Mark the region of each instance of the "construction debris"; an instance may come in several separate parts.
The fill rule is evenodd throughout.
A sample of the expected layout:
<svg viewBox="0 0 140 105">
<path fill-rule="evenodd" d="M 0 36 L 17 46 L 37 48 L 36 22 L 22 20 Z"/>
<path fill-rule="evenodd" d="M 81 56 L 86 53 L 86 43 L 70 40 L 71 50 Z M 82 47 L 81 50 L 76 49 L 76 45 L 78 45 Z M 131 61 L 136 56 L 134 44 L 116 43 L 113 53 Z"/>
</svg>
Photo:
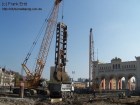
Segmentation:
<svg viewBox="0 0 140 105">
<path fill-rule="evenodd" d="M 140 97 L 138 96 L 139 97 L 134 97 L 121 99 L 117 98 L 103 99 L 94 98 L 91 94 L 75 94 L 73 98 L 68 99 L 64 99 L 64 100 L 59 102 L 51 103 L 50 98 L 35 98 L 31 97 L 25 98 L 20 98 L 6 97 L 8 96 L 4 97 L 0 97 L 0 105 L 140 105 Z"/>
</svg>

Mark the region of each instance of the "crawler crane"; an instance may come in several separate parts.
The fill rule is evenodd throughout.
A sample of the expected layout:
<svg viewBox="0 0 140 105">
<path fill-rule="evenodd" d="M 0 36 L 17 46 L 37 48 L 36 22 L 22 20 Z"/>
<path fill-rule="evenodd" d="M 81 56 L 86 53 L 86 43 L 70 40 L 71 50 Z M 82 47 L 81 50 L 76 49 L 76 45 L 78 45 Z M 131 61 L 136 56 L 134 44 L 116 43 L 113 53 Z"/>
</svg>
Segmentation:
<svg viewBox="0 0 140 105">
<path fill-rule="evenodd" d="M 31 73 L 26 64 L 31 54 L 32 48 L 35 46 L 33 46 L 27 55 L 22 65 L 22 66 L 26 73 L 27 77 L 27 86 L 25 87 L 32 89 L 36 89 L 39 85 L 40 80 L 41 76 L 42 73 L 46 62 L 49 50 L 52 38 L 52 37 L 54 33 L 55 27 L 56 29 L 56 39 L 55 56 L 55 69 L 53 73 L 53 77 L 54 81 L 52 83 L 48 83 L 48 88 L 50 95 L 51 98 L 58 97 L 67 96 L 64 94 L 71 93 L 71 83 L 67 83 L 69 82 L 69 79 L 67 74 L 65 71 L 66 61 L 67 43 L 67 27 L 64 23 L 60 22 L 57 25 L 57 19 L 59 7 L 59 5 L 62 0 L 55 0 L 54 7 L 48 20 L 47 26 L 45 32 L 39 52 L 38 57 L 36 62 L 35 73 Z M 35 42 L 32 44 L 34 45 L 37 43 Z"/>
<path fill-rule="evenodd" d="M 44 67 L 45 66 L 48 54 L 51 43 L 52 38 L 56 27 L 58 14 L 59 9 L 59 5 L 62 0 L 55 0 L 53 9 L 48 19 L 48 21 L 47 26 L 45 30 L 45 34 L 42 41 L 40 49 L 38 55 L 36 63 L 36 65 L 34 73 L 31 73 L 30 70 L 26 65 L 27 62 L 31 54 L 31 52 L 30 50 L 26 57 L 23 63 L 22 62 L 22 67 L 25 71 L 27 76 L 26 75 L 27 79 L 27 86 L 25 87 L 30 88 L 34 88 L 38 87 L 39 83 Z M 35 43 L 34 41 L 33 46 L 35 46 L 36 42 Z"/>
</svg>

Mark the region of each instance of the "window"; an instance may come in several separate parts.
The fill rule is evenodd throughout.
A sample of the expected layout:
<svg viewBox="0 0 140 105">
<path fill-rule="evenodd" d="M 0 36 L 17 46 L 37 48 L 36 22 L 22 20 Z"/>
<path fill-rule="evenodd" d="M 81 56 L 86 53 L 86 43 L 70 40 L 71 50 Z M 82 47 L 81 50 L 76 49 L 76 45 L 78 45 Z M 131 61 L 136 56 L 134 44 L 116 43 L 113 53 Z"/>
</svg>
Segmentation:
<svg viewBox="0 0 140 105">
<path fill-rule="evenodd" d="M 115 66 L 116 70 L 117 68 L 117 63 Z"/>
<path fill-rule="evenodd" d="M 113 63 L 113 70 L 115 68 Z"/>
<path fill-rule="evenodd" d="M 134 64 L 134 69 L 136 67 Z"/>
<path fill-rule="evenodd" d="M 118 69 L 120 69 L 120 64 L 118 64 Z"/>
</svg>

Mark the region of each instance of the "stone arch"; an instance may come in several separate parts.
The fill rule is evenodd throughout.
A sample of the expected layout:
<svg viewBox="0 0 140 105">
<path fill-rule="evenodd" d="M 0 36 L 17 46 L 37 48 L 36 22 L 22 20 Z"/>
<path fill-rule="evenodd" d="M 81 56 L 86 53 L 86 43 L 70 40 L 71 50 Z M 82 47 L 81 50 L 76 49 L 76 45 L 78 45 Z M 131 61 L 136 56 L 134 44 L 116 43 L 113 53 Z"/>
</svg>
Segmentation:
<svg viewBox="0 0 140 105">
<path fill-rule="evenodd" d="M 127 79 L 128 79 L 126 85 L 127 83 L 127 88 L 132 91 L 133 90 L 135 90 L 137 86 L 137 75 L 134 73 L 129 73 Z M 135 81 L 132 80 L 133 76 L 135 79 Z"/>
<path fill-rule="evenodd" d="M 111 90 L 115 90 L 116 88 L 116 75 L 115 74 L 111 74 L 109 77 L 109 89 Z"/>
<path fill-rule="evenodd" d="M 128 78 L 133 76 L 137 77 L 138 76 L 134 73 L 129 73 L 128 76 Z"/>
<path fill-rule="evenodd" d="M 125 81 L 126 75 L 122 73 L 117 75 L 116 85 L 116 89 L 121 90 L 122 89 L 126 89 L 125 86 L 126 88 L 125 84 Z M 123 80 L 123 78 L 124 78 L 124 79 Z"/>
<path fill-rule="evenodd" d="M 107 76 L 105 75 L 101 75 L 100 78 L 100 89 L 105 90 L 106 88 L 106 80 Z"/>
</svg>

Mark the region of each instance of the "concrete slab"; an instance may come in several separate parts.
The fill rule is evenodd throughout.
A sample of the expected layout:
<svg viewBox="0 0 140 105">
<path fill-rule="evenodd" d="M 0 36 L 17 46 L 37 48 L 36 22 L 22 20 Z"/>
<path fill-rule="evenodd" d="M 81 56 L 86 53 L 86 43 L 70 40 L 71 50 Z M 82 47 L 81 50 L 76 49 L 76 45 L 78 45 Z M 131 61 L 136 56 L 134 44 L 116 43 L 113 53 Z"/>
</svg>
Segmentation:
<svg viewBox="0 0 140 105">
<path fill-rule="evenodd" d="M 62 100 L 62 98 L 51 98 L 51 103 L 61 102 Z"/>
</svg>

